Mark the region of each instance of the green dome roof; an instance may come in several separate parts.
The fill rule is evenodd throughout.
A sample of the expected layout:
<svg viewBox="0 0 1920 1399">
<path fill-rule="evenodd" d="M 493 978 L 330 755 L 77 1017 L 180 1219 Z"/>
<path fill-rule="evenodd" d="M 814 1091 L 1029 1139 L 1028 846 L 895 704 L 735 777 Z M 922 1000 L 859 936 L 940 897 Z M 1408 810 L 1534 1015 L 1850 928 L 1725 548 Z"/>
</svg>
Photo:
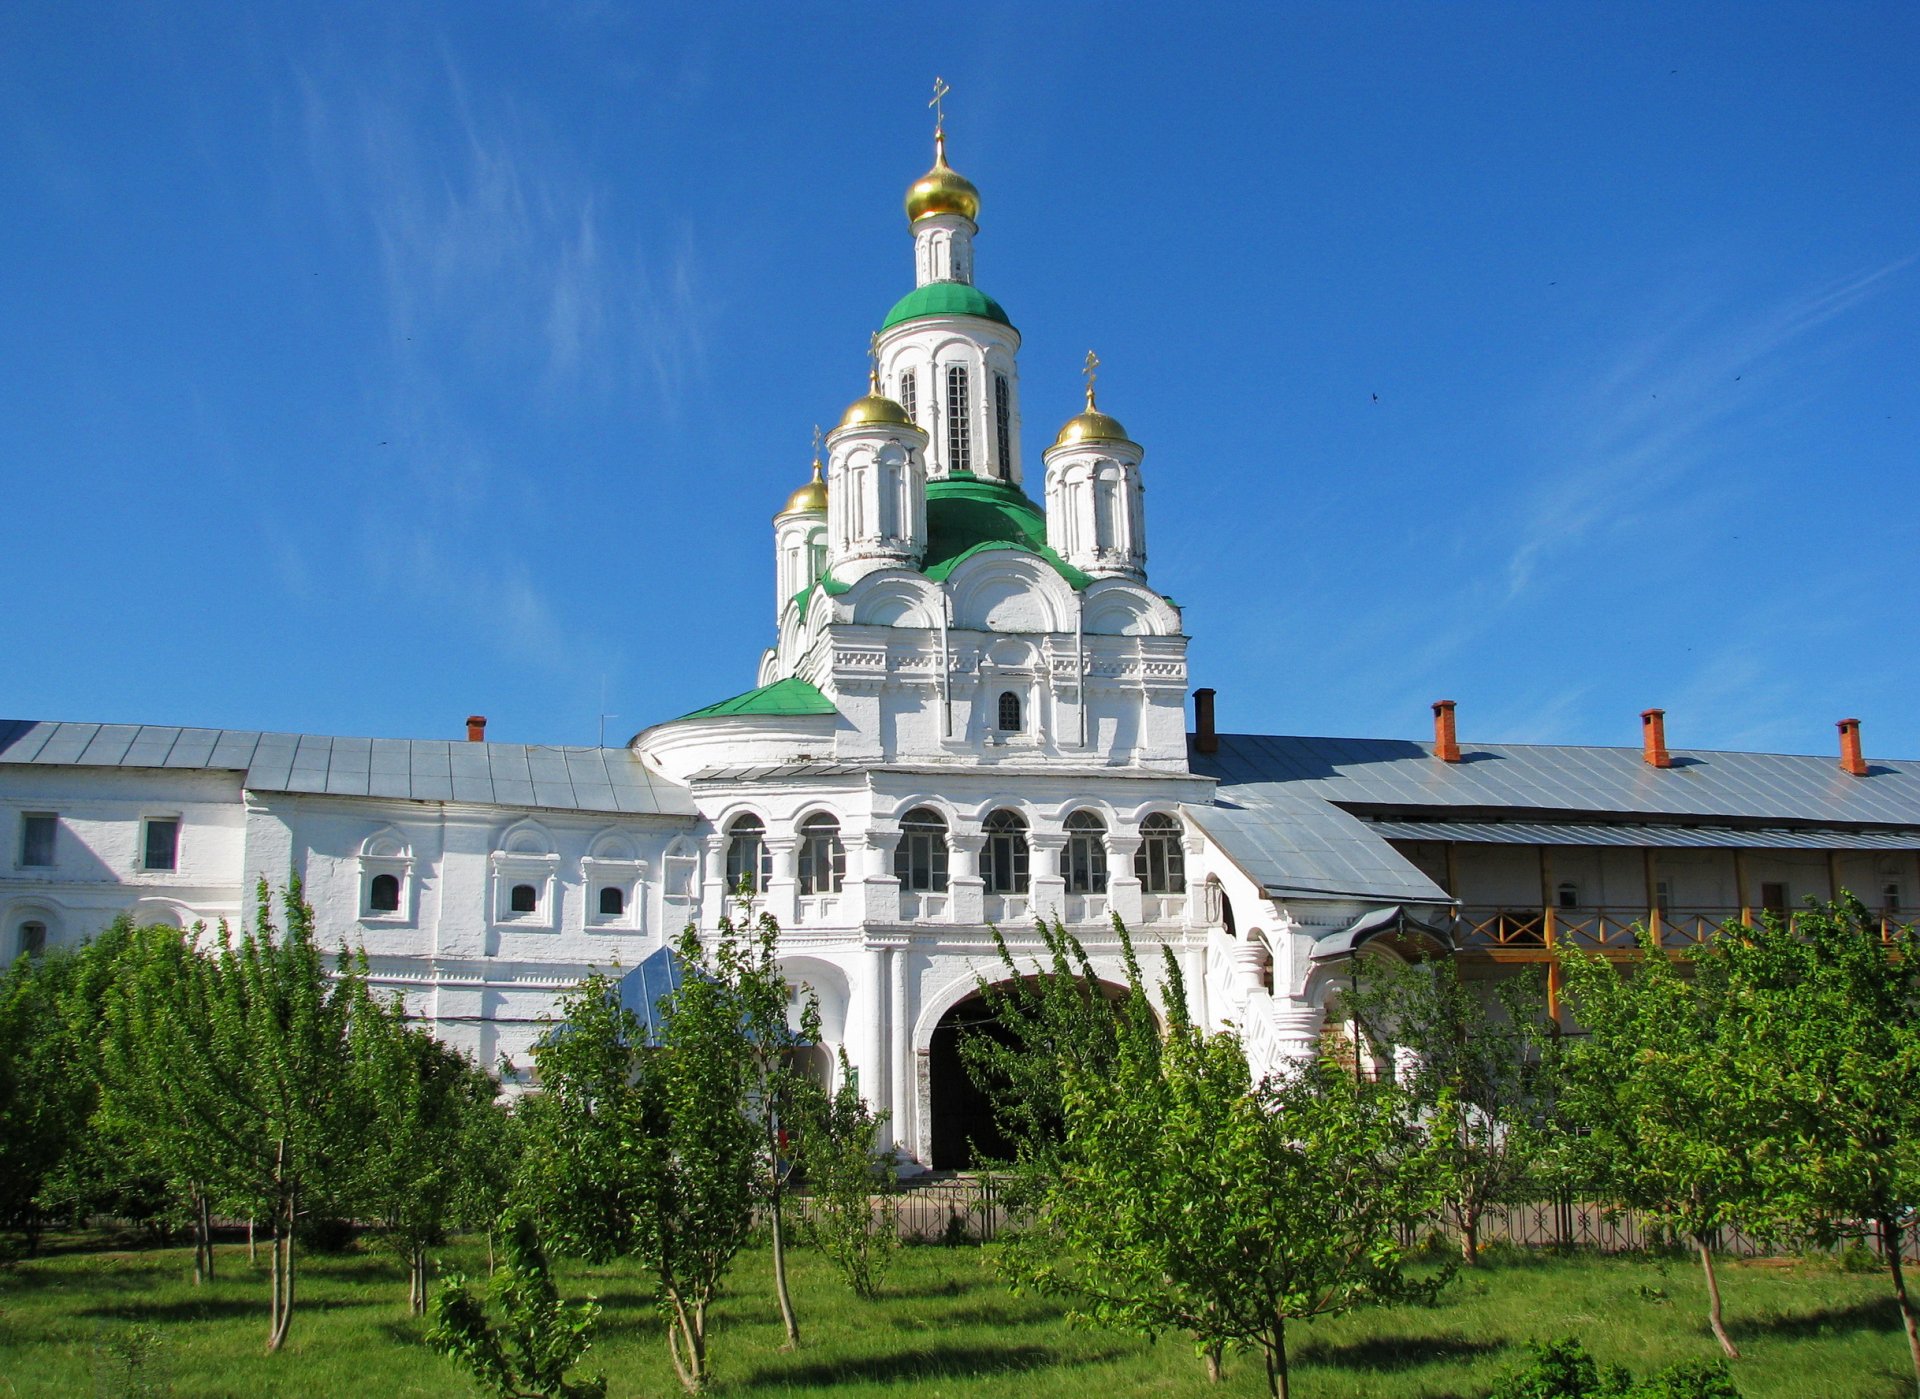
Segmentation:
<svg viewBox="0 0 1920 1399">
<path fill-rule="evenodd" d="M 931 316 L 968 315 L 997 322 L 1012 327 L 1010 319 L 998 303 L 969 283 L 937 281 L 919 287 L 896 302 L 882 323 L 882 331 L 910 320 Z"/>
<path fill-rule="evenodd" d="M 1089 577 L 1060 558 L 1046 543 L 1045 519 L 1039 507 L 1014 485 L 970 476 L 952 476 L 927 482 L 928 541 L 921 571 L 936 581 L 942 580 L 964 557 L 988 548 L 1011 548 L 1042 557 L 1077 590 L 1091 582 Z"/>
</svg>

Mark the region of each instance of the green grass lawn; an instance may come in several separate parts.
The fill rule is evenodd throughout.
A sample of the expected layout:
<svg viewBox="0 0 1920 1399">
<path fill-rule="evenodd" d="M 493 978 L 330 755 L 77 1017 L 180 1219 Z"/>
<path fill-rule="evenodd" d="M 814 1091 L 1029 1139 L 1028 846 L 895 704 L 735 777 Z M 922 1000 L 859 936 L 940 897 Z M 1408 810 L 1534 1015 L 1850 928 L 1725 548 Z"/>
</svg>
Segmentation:
<svg viewBox="0 0 1920 1399">
<path fill-rule="evenodd" d="M 62 1251 L 0 1269 L 0 1397 L 141 1393 L 187 1396 L 458 1396 L 473 1392 L 455 1370 L 421 1344 L 421 1324 L 406 1314 L 404 1272 L 379 1251 L 305 1257 L 289 1350 L 266 1356 L 266 1272 L 248 1267 L 244 1248 L 222 1247 L 217 1282 L 195 1290 L 187 1251 Z M 904 1249 L 879 1302 L 855 1300 L 819 1254 L 795 1253 L 793 1287 L 804 1346 L 784 1354 L 765 1250 L 743 1255 L 711 1329 L 718 1394 L 1009 1396 L 1263 1395 L 1258 1357 L 1230 1358 L 1226 1384 L 1210 1389 L 1188 1343 L 1171 1336 L 1154 1345 L 1125 1335 L 1068 1327 L 1058 1306 L 1010 1294 L 993 1271 L 993 1248 Z M 1597 1357 L 1641 1370 L 1717 1352 L 1704 1326 L 1699 1270 L 1688 1261 L 1538 1255 L 1503 1258 L 1457 1280 L 1435 1307 L 1366 1312 L 1299 1328 L 1294 1346 L 1298 1399 L 1480 1399 L 1529 1338 L 1578 1333 Z M 1749 1399 L 1906 1399 L 1915 1385 L 1884 1274 L 1843 1272 L 1828 1263 L 1726 1263 L 1723 1279 L 1729 1325 L 1746 1355 L 1734 1372 Z M 565 1266 L 561 1283 L 569 1298 L 593 1292 L 607 1308 L 589 1366 L 609 1374 L 611 1396 L 677 1394 L 646 1276 L 632 1267 Z M 116 1384 L 108 1368 L 113 1349 L 142 1324 L 162 1337 L 142 1391 Z M 448 1262 L 485 1270 L 471 1246 L 450 1249 Z"/>
</svg>

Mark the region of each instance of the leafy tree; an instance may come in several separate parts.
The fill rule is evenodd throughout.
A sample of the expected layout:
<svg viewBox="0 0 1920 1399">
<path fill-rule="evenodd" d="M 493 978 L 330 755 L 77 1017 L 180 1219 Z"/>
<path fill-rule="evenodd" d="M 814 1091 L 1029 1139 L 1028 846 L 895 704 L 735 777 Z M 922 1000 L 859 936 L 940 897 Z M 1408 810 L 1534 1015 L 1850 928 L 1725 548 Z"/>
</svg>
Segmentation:
<svg viewBox="0 0 1920 1399">
<path fill-rule="evenodd" d="M 63 1005 L 69 986 L 80 970 L 78 953 L 54 951 L 37 958 L 22 955 L 0 974 L 0 1220 L 24 1231 L 30 1251 L 37 1248 L 46 1193 L 70 1157 L 81 1147 L 93 1101 L 93 1078 L 81 1042 L 72 1033 Z"/>
<path fill-rule="evenodd" d="M 379 1230 L 408 1264 L 410 1310 L 418 1316 L 426 1311 L 428 1250 L 443 1239 L 466 1174 L 487 1161 L 470 1163 L 461 1152 L 477 1135 L 472 1119 L 501 1113 L 494 1103 L 498 1084 L 465 1056 L 442 1045 L 424 1029 L 406 1024 L 398 1002 L 385 1012 L 356 1016 L 351 1037 L 353 1072 L 350 1100 L 364 1147 L 353 1164 L 355 1214 L 378 1221 Z"/>
<path fill-rule="evenodd" d="M 455 1227 L 483 1232 L 487 1239 L 489 1276 L 495 1268 L 497 1234 L 509 1207 L 516 1172 L 522 1159 L 524 1133 L 518 1104 L 495 1100 L 486 1111 L 470 1111 L 462 1114 L 456 1152 L 461 1163 L 449 1204 L 451 1222 Z"/>
<path fill-rule="evenodd" d="M 1708 1294 L 1710 1328 L 1727 1357 L 1740 1354 L 1725 1328 L 1712 1248 L 1716 1230 L 1743 1222 L 1757 1222 L 1763 1189 L 1756 1170 L 1755 1144 L 1768 1132 L 1772 1111 L 1765 1099 L 1764 1082 L 1738 1073 L 1742 1033 L 1729 1008 L 1725 979 L 1709 960 L 1695 963 L 1708 974 L 1686 976 L 1651 935 L 1641 931 L 1641 958 L 1624 974 L 1598 955 L 1563 949 L 1571 1007 L 1586 1035 L 1570 1047 L 1565 1102 L 1569 1122 L 1586 1133 L 1580 1142 L 1589 1178 L 1610 1200 L 1644 1210 L 1651 1220 L 1690 1239 L 1700 1258 Z"/>
<path fill-rule="evenodd" d="M 663 1026 L 654 1047 L 634 1014 L 619 1005 L 615 983 L 602 976 L 590 977 L 562 1002 L 559 1025 L 534 1050 L 542 1088 L 524 1107 L 528 1146 L 525 1185 L 550 1236 L 568 1250 L 599 1261 L 631 1252 L 653 1269 L 675 1371 L 690 1393 L 702 1389 L 708 1381 L 707 1328 L 709 1309 L 725 1274 L 751 1230 L 764 1157 L 764 1127 L 756 1115 L 754 1051 L 748 1042 L 749 1009 L 740 992 L 739 972 L 757 957 L 730 920 L 722 919 L 711 955 L 690 927 L 676 946 L 688 972 L 675 994 L 662 1003 Z"/>
<path fill-rule="evenodd" d="M 473 1294 L 464 1276 L 450 1275 L 434 1297 L 427 1342 L 467 1371 L 485 1391 L 502 1399 L 603 1399 L 607 1383 L 602 1376 L 568 1381 L 567 1372 L 578 1365 L 589 1348 L 600 1310 L 596 1303 L 568 1304 L 560 1300 L 533 1223 L 522 1215 L 503 1221 L 503 1265 L 487 1284 L 485 1301 Z"/>
<path fill-rule="evenodd" d="M 1908 926 L 1883 943 L 1877 921 L 1850 895 L 1833 904 L 1814 905 L 1790 927 L 1768 915 L 1754 928 L 1727 928 L 1698 957 L 1701 974 L 1723 985 L 1735 1030 L 1729 1037 L 1733 1069 L 1747 1085 L 1762 1085 L 1780 1120 L 1752 1150 L 1768 1210 L 1777 1220 L 1809 1228 L 1830 1239 L 1861 1226 L 1878 1234 L 1917 1375 L 1920 1381 L 1920 1320 L 1904 1274 L 1900 1244 L 1920 1199 L 1920 933 Z"/>
<path fill-rule="evenodd" d="M 1462 981 L 1452 961 L 1443 960 L 1412 966 L 1370 962 L 1344 1002 L 1372 1042 L 1410 1051 L 1403 1078 L 1439 1147 L 1445 1182 L 1445 1211 L 1459 1233 L 1463 1263 L 1477 1264 L 1480 1221 L 1487 1207 L 1514 1199 L 1534 1176 L 1536 1165 L 1556 1137 L 1554 1120 L 1561 1038 L 1547 1013 L 1544 986 L 1536 976 L 1502 978 L 1485 996 L 1480 988 Z"/>
<path fill-rule="evenodd" d="M 784 1350 L 798 1347 L 800 1336 L 787 1278 L 785 1212 L 791 1163 L 784 1145 L 791 1129 L 799 1126 L 820 1090 L 805 1076 L 798 1052 L 820 1040 L 818 1000 L 809 994 L 800 1004 L 797 1027 L 789 1019 L 790 990 L 777 961 L 779 926 L 764 910 L 755 921 L 743 914 L 736 936 L 723 936 L 716 942 L 711 961 L 702 968 L 736 1003 L 747 1059 L 749 1101 L 759 1129 L 759 1177 L 756 1190 L 766 1205 L 770 1227 L 774 1284 L 786 1334 Z"/>
<path fill-rule="evenodd" d="M 1211 1359 L 1229 1344 L 1262 1352 L 1271 1394 L 1288 1393 L 1288 1322 L 1431 1293 L 1446 1278 L 1413 1278 L 1397 1241 L 1400 1228 L 1435 1204 L 1436 1155 L 1411 1123 L 1408 1096 L 1392 1085 L 1361 1082 L 1328 1059 L 1255 1085 L 1236 1036 L 1204 1034 L 1188 1022 L 1178 968 L 1169 955 L 1162 991 L 1169 1025 L 1163 1041 L 1152 1018 L 1130 947 L 1128 996 L 1092 1028 L 1093 1041 L 1055 1060 L 1062 1136 L 1049 1154 L 1054 1175 L 1037 1197 L 1035 1221 L 1008 1252 L 1016 1282 L 1070 1299 L 1078 1316 L 1145 1334 L 1184 1329 Z M 1085 959 L 1068 935 L 1057 932 L 1070 966 Z"/>
<path fill-rule="evenodd" d="M 844 1050 L 839 1053 L 839 1086 L 830 1094 L 816 1094 L 800 1124 L 799 1153 L 806 1175 L 809 1199 L 804 1228 L 808 1239 L 834 1262 L 855 1294 L 868 1300 L 877 1296 L 886 1271 L 900 1245 L 897 1168 L 891 1154 L 877 1154 L 873 1146 L 887 1114 L 874 1111 L 861 1096 Z"/>
<path fill-rule="evenodd" d="M 224 925 L 204 951 L 185 939 L 149 941 L 113 1000 L 107 1086 L 116 1117 L 150 1124 L 180 1179 L 196 1192 L 202 1226 L 209 1201 L 218 1200 L 272 1222 L 269 1352 L 285 1346 L 295 1302 L 295 1229 L 304 1211 L 330 1204 L 329 1195 L 347 1183 L 359 1146 L 349 1096 L 353 1073 L 349 1037 L 356 1018 L 386 1013 L 366 995 L 363 966 L 343 957 L 331 975 L 314 940 L 313 916 L 295 879 L 284 893 L 285 931 L 274 927 L 270 890 L 260 881 L 254 927 L 237 940 Z"/>
</svg>

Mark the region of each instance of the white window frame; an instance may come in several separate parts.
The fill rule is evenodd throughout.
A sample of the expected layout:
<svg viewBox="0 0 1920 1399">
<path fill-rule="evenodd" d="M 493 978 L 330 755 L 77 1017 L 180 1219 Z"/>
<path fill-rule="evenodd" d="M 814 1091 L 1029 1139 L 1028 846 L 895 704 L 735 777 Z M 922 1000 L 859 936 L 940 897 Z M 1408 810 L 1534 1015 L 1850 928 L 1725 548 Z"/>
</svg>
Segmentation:
<svg viewBox="0 0 1920 1399">
<path fill-rule="evenodd" d="M 494 851 L 489 855 L 491 886 L 492 923 L 499 928 L 550 931 L 556 927 L 558 854 Z M 521 884 L 533 885 L 537 904 L 532 912 L 515 912 L 511 906 L 512 889 Z"/>
<path fill-rule="evenodd" d="M 143 875 L 174 876 L 179 874 L 182 866 L 185 823 L 182 813 L 176 811 L 154 811 L 142 815 L 139 824 L 138 844 L 135 851 L 135 871 Z M 170 822 L 174 824 L 173 861 L 171 867 L 161 868 L 148 864 L 150 828 L 157 822 Z"/>
<path fill-rule="evenodd" d="M 645 882 L 648 866 L 644 860 L 588 856 L 581 860 L 585 907 L 584 922 L 589 930 L 631 932 L 644 931 L 645 918 Z M 619 888 L 624 898 L 623 912 L 616 916 L 600 912 L 601 890 L 607 887 Z"/>
</svg>

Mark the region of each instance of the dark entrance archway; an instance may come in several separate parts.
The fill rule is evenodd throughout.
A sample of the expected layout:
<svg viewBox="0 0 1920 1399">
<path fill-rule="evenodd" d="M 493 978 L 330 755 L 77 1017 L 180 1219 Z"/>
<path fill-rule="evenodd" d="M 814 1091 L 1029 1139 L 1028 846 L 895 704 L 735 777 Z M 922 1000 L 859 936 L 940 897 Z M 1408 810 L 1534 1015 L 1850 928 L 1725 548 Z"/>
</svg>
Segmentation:
<svg viewBox="0 0 1920 1399">
<path fill-rule="evenodd" d="M 974 994 L 949 1009 L 935 1027 L 930 1043 L 928 1063 L 931 1119 L 930 1165 L 936 1170 L 967 1170 L 986 1159 L 1008 1159 L 1012 1148 L 995 1124 L 989 1099 L 974 1084 L 961 1058 L 959 1046 L 963 1034 L 982 1033 L 1010 1046 L 1018 1043 L 1015 1034 L 999 1023 L 983 999 Z"/>
</svg>

